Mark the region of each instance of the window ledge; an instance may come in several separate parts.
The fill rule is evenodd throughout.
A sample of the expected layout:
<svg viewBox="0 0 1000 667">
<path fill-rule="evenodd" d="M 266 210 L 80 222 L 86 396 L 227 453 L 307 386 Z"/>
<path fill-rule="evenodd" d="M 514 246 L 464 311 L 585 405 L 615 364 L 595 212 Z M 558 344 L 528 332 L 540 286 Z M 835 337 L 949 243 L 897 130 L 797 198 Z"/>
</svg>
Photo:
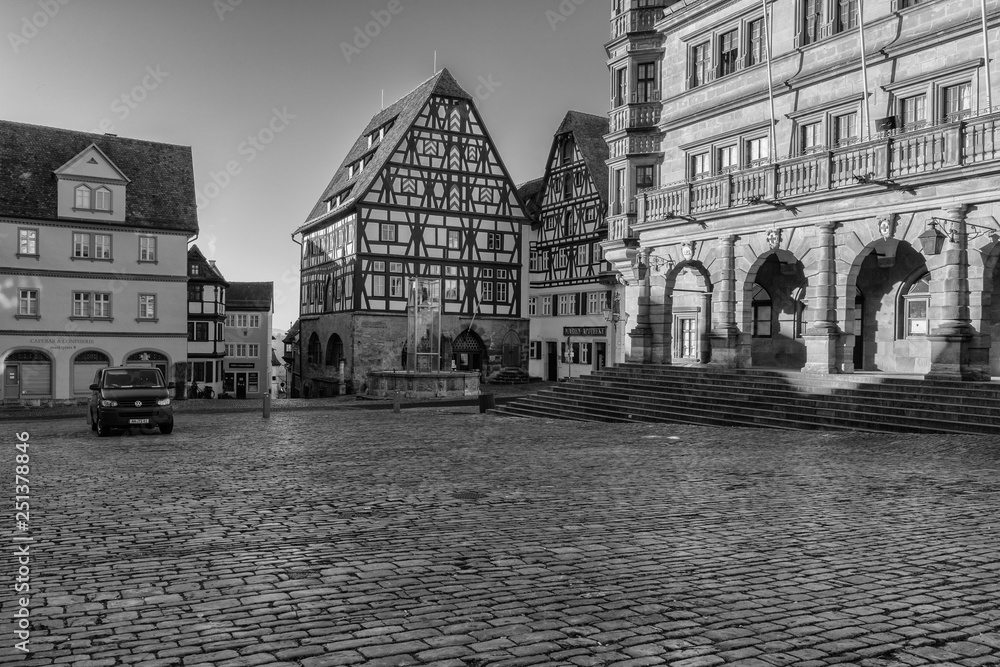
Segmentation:
<svg viewBox="0 0 1000 667">
<path fill-rule="evenodd" d="M 141 260 L 137 260 L 137 264 L 154 264 L 154 265 L 158 264 L 158 260 L 145 260 L 139 259 Z"/>
<path fill-rule="evenodd" d="M 113 215 L 115 210 L 111 209 L 107 209 L 85 208 L 78 208 L 74 206 L 72 209 L 75 212 L 83 212 L 87 213 L 98 214 Z"/>
<path fill-rule="evenodd" d="M 40 320 L 42 316 L 38 315 L 32 315 L 16 314 L 14 319 L 23 320 Z"/>
<path fill-rule="evenodd" d="M 37 253 L 31 254 L 27 254 L 17 253 L 15 257 L 20 258 L 34 259 L 39 262 L 41 256 Z"/>
<path fill-rule="evenodd" d="M 113 258 L 103 258 L 83 257 L 79 257 L 71 256 L 70 259 L 72 261 L 84 261 L 97 262 L 112 263 L 114 262 Z"/>
<path fill-rule="evenodd" d="M 108 322 L 110 323 L 114 321 L 114 317 L 90 317 L 74 316 L 70 316 L 68 319 L 71 321 L 78 321 L 101 322 Z"/>
<path fill-rule="evenodd" d="M 140 323 L 158 323 L 160 319 L 156 318 L 136 318 L 135 322 Z"/>
</svg>

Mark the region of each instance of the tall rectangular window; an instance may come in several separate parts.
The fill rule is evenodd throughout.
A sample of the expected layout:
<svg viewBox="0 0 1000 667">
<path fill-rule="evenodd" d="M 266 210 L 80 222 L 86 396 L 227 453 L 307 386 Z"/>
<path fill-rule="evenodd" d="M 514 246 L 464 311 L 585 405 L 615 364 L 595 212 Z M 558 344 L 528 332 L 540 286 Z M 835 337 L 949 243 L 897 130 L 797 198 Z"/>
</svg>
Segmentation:
<svg viewBox="0 0 1000 667">
<path fill-rule="evenodd" d="M 481 284 L 481 300 L 487 302 L 493 302 L 493 281 L 482 281 Z"/>
<path fill-rule="evenodd" d="M 385 297 L 385 275 L 374 275 L 373 278 L 373 297 Z"/>
<path fill-rule="evenodd" d="M 457 230 L 448 230 L 447 235 L 447 244 L 449 249 L 456 249 L 456 250 L 460 248 L 460 232 Z"/>
<path fill-rule="evenodd" d="M 818 149 L 822 147 L 823 143 L 820 132 L 822 126 L 819 122 L 804 124 L 801 128 L 801 145 L 803 153 L 807 153 Z"/>
<path fill-rule="evenodd" d="M 614 214 L 621 214 L 626 212 L 626 186 L 625 169 L 618 169 L 614 171 L 615 181 L 615 191 L 616 199 L 614 203 Z"/>
<path fill-rule="evenodd" d="M 528 302 L 528 317 L 536 316 L 537 312 L 537 297 L 529 297 Z"/>
<path fill-rule="evenodd" d="M 82 318 L 87 318 L 91 317 L 91 294 L 87 293 L 73 292 L 73 317 Z"/>
<path fill-rule="evenodd" d="M 628 77 L 627 68 L 623 68 L 615 70 L 615 87 L 614 106 L 619 107 L 628 103 Z"/>
<path fill-rule="evenodd" d="M 858 27 L 858 0 L 837 0 L 837 32 L 841 32 Z"/>
<path fill-rule="evenodd" d="M 858 138 L 857 113 L 851 113 L 838 116 L 834 119 L 834 128 L 835 134 L 834 139 L 835 145 L 839 146 L 854 143 Z"/>
<path fill-rule="evenodd" d="M 960 119 L 969 115 L 971 111 L 971 83 L 963 83 L 957 85 L 945 87 L 943 91 L 943 96 L 944 106 L 943 115 L 946 122 L 954 121 Z"/>
<path fill-rule="evenodd" d="M 802 25 L 800 35 L 800 42 L 799 46 L 804 46 L 816 42 L 819 35 L 820 16 L 819 12 L 820 4 L 820 0 L 800 0 L 801 4 L 802 20 Z"/>
<path fill-rule="evenodd" d="M 654 187 L 654 165 L 636 166 L 636 187 L 639 189 L 644 189 Z"/>
<path fill-rule="evenodd" d="M 922 94 L 907 98 L 901 99 L 900 108 L 901 124 L 903 129 L 915 129 L 922 126 L 926 123 L 926 95 Z"/>
<path fill-rule="evenodd" d="M 18 316 L 38 317 L 38 290 L 34 289 L 19 289 L 19 295 Z"/>
<path fill-rule="evenodd" d="M 725 76 L 733 73 L 737 70 L 739 46 L 737 30 L 732 30 L 719 36 L 718 47 L 718 76 Z"/>
<path fill-rule="evenodd" d="M 97 259 L 111 259 L 111 236 L 102 234 L 94 234 L 94 257 Z"/>
<path fill-rule="evenodd" d="M 19 229 L 19 236 L 18 255 L 38 256 L 38 247 L 37 243 L 38 237 L 38 231 L 34 229 Z"/>
<path fill-rule="evenodd" d="M 541 312 L 542 316 L 552 316 L 552 296 L 543 296 L 541 300 L 542 307 Z"/>
<path fill-rule="evenodd" d="M 91 238 L 89 234 L 79 233 L 73 233 L 73 257 L 78 258 L 91 258 Z"/>
<path fill-rule="evenodd" d="M 156 318 L 156 299 L 155 295 L 149 294 L 139 294 L 139 309 L 138 318 L 144 320 L 152 320 Z"/>
<path fill-rule="evenodd" d="M 691 178 L 692 180 L 708 177 L 712 171 L 708 152 L 696 154 L 691 156 Z"/>
<path fill-rule="evenodd" d="M 93 318 L 111 318 L 111 293 L 95 293 L 93 296 L 92 306 Z"/>
<path fill-rule="evenodd" d="M 749 67 L 765 61 L 763 32 L 764 18 L 749 21 L 747 25 L 746 66 Z"/>
<path fill-rule="evenodd" d="M 396 242 L 396 228 L 394 224 L 381 224 L 380 236 L 380 240 L 384 242 Z"/>
<path fill-rule="evenodd" d="M 498 303 L 508 303 L 508 292 L 509 288 L 508 283 L 504 282 L 498 282 L 496 286 L 496 299 Z"/>
<path fill-rule="evenodd" d="M 722 147 L 717 149 L 717 169 L 719 173 L 724 173 L 738 167 L 737 145 L 731 145 Z"/>
<path fill-rule="evenodd" d="M 144 262 L 156 262 L 156 238 L 149 236 L 139 236 L 139 261 Z"/>
<path fill-rule="evenodd" d="M 691 87 L 697 87 L 703 85 L 708 82 L 709 66 L 709 50 L 710 44 L 707 42 L 692 47 L 691 64 L 692 62 L 691 81 Z"/>
<path fill-rule="evenodd" d="M 759 164 L 768 160 L 769 156 L 769 146 L 767 137 L 761 137 L 748 140 L 745 145 L 746 151 L 746 159 L 749 166 Z"/>
<path fill-rule="evenodd" d="M 656 63 L 643 63 L 638 65 L 637 70 L 637 102 L 644 103 L 656 101 L 657 97 L 656 72 Z"/>
</svg>

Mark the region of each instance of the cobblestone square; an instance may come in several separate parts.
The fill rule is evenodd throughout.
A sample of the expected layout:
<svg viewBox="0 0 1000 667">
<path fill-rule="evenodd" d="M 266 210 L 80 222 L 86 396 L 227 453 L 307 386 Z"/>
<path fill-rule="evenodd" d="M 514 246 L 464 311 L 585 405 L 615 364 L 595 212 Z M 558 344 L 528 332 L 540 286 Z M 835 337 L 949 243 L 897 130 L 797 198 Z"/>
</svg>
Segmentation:
<svg viewBox="0 0 1000 667">
<path fill-rule="evenodd" d="M 429 408 L 392 412 L 342 409 L 274 414 L 185 414 L 169 437 L 157 433 L 98 438 L 80 419 L 7 423 L 6 459 L 13 470 L 15 431 L 30 432 L 31 536 L 30 654 L 14 650 L 15 529 L 5 530 L 0 663 L 24 665 L 298 665 L 434 665 L 442 667 L 553 665 L 804 667 L 808 666 L 1000 665 L 1000 516 L 1000 438 L 803 432 L 664 425 L 618 425 L 500 418 L 469 408 Z"/>
</svg>

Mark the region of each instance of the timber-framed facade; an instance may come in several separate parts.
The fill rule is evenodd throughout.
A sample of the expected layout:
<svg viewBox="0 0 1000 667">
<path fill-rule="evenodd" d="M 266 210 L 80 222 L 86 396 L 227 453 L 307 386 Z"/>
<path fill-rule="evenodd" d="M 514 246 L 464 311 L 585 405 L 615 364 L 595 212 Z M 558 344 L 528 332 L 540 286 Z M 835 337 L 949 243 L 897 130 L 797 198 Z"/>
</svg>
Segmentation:
<svg viewBox="0 0 1000 667">
<path fill-rule="evenodd" d="M 504 368 L 527 368 L 528 321 L 522 310 L 528 287 L 524 267 L 528 241 L 527 220 L 516 191 L 471 96 L 462 89 L 447 70 L 443 70 L 408 95 L 373 117 L 302 227 L 294 233 L 302 242 L 300 330 L 303 395 L 330 394 L 343 382 L 360 391 L 370 370 L 401 369 L 403 364 L 409 282 L 416 277 L 437 278 L 443 305 L 442 370 L 478 370 L 485 376 Z"/>
</svg>

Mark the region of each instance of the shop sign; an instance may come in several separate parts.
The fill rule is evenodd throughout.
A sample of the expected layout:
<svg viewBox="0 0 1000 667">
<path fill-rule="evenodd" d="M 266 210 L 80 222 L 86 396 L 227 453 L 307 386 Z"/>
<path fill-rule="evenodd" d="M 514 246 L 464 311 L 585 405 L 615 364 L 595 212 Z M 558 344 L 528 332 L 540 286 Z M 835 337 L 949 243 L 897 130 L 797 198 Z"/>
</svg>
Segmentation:
<svg viewBox="0 0 1000 667">
<path fill-rule="evenodd" d="M 607 327 L 563 327 L 563 335 L 568 337 L 573 336 L 586 336 L 601 337 L 606 336 L 606 331 Z"/>
</svg>

